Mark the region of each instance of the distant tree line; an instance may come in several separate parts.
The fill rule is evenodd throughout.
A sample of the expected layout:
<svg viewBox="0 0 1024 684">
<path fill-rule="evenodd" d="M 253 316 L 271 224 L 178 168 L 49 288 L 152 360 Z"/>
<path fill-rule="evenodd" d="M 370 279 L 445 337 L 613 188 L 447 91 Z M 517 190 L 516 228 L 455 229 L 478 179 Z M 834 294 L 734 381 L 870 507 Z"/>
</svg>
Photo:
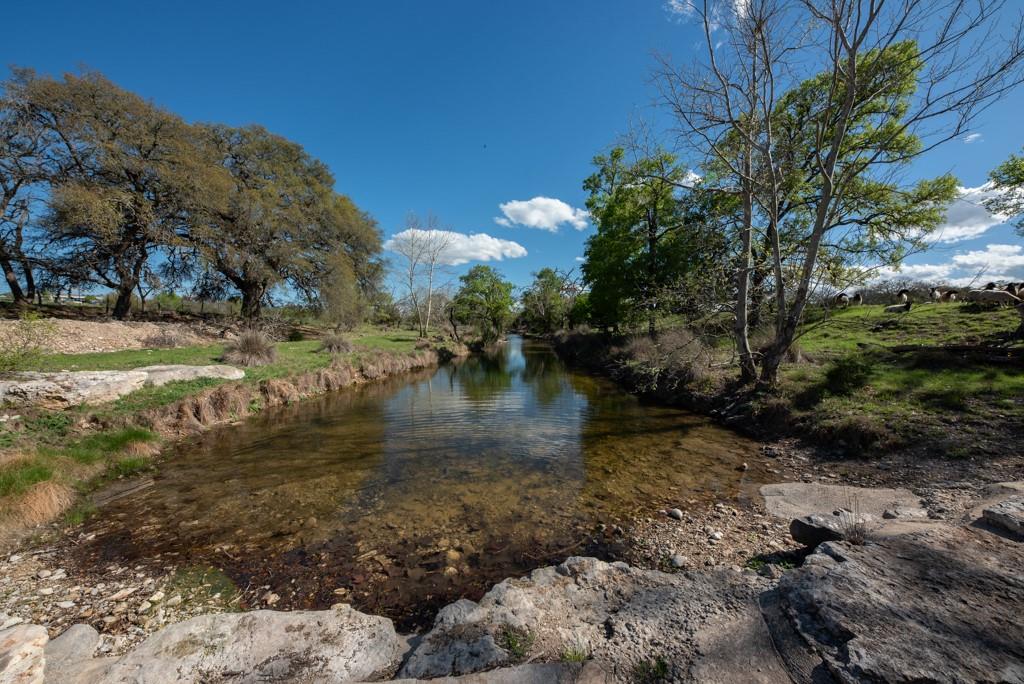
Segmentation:
<svg viewBox="0 0 1024 684">
<path fill-rule="evenodd" d="M 277 290 L 316 309 L 342 326 L 357 323 L 380 294 L 384 268 L 380 232 L 374 220 L 334 187 L 336 181 L 328 168 L 296 143 L 256 125 L 240 127 L 190 122 L 120 87 L 96 72 L 53 78 L 17 68 L 0 92 L 0 266 L 15 303 L 32 301 L 45 289 L 96 287 L 109 289 L 114 295 L 112 314 L 119 319 L 129 315 L 132 298 L 187 285 L 194 296 L 207 299 L 240 298 L 242 316 L 255 319 Z"/>
</svg>

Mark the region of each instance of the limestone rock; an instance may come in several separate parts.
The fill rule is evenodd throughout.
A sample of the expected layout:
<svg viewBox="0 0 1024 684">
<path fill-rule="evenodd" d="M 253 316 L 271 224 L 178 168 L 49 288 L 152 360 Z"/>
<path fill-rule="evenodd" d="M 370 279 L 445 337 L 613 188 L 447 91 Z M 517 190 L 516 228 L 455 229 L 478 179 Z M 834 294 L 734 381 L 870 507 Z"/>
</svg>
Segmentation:
<svg viewBox="0 0 1024 684">
<path fill-rule="evenodd" d="M 111 658 L 91 658 L 101 644 L 101 637 L 95 629 L 86 624 L 76 624 L 47 644 L 44 651 L 46 660 L 45 675 L 45 684 L 85 684 L 99 680 L 109 669 L 116 659 Z"/>
<path fill-rule="evenodd" d="M 581 647 L 593 654 L 595 666 L 615 681 L 631 681 L 636 666 L 658 653 L 669 664 L 671 680 L 722 682 L 786 682 L 790 681 L 774 652 L 755 598 L 770 585 L 756 574 L 721 571 L 670 574 L 633 568 L 624 564 L 575 557 L 558 566 L 534 570 L 528 577 L 501 581 L 477 603 L 464 599 L 441 610 L 431 630 L 422 638 L 401 669 L 400 677 L 419 678 L 459 675 L 510 664 L 517 657 L 562 653 L 568 646 Z M 512 654 L 503 647 L 509 629 L 529 633 L 531 645 L 527 653 Z"/>
<path fill-rule="evenodd" d="M 48 637 L 45 628 L 37 625 L 21 624 L 0 631 L 0 682 L 7 684 L 44 684 L 44 650 Z"/>
<path fill-rule="evenodd" d="M 899 511 L 900 518 L 928 518 L 922 500 L 907 489 L 869 488 L 812 483 L 790 482 L 761 486 L 760 493 L 764 497 L 767 512 L 774 517 L 785 520 L 816 514 L 828 515 L 840 509 L 858 516 L 870 516 L 876 520 L 881 518 L 886 510 Z"/>
<path fill-rule="evenodd" d="M 824 542 L 843 540 L 853 535 L 866 533 L 867 526 L 872 519 L 869 515 L 856 516 L 846 511 L 837 511 L 831 515 L 813 514 L 793 519 L 790 524 L 790 533 L 794 541 L 813 548 Z"/>
<path fill-rule="evenodd" d="M 285 681 L 292 682 L 348 682 L 386 678 L 397 668 L 404 649 L 404 643 L 395 632 L 390 620 L 357 612 L 345 604 L 331 610 L 280 612 L 262 610 L 244 613 L 205 615 L 166 627 L 150 637 L 132 652 L 113 663 L 103 676 L 92 680 L 100 684 L 131 682 L 135 684 L 157 684 L 200 681 L 241 682 Z M 84 667 L 95 666 L 95 661 L 85 661 Z"/>
<path fill-rule="evenodd" d="M 48 408 L 62 408 L 82 404 L 92 404 L 112 401 L 143 387 L 148 376 L 143 371 L 93 371 L 48 373 L 32 372 L 19 373 L 13 377 L 0 381 L 0 403 L 42 406 Z"/>
<path fill-rule="evenodd" d="M 597 670 L 572 664 L 554 663 L 522 665 L 479 673 L 453 677 L 442 677 L 429 680 L 430 684 L 603 684 L 612 682 Z M 394 684 L 417 684 L 428 680 L 415 679 L 394 680 Z"/>
<path fill-rule="evenodd" d="M 1019 536 L 1024 536 L 1024 495 L 1016 495 L 1008 498 L 984 509 L 982 515 L 989 522 Z"/>
<path fill-rule="evenodd" d="M 985 681 L 1024 682 L 1024 624 L 1019 617 L 1024 611 L 1024 579 L 1019 572 L 1024 563 L 1024 545 L 975 528 L 934 525 L 926 531 L 890 537 L 858 547 L 836 541 L 822 544 L 804 565 L 783 575 L 777 590 L 794 627 L 842 682 L 911 681 L 960 682 Z"/>
<path fill-rule="evenodd" d="M 173 381 L 184 381 L 205 378 L 214 378 L 230 380 L 241 380 L 245 374 L 243 370 L 229 365 L 213 365 L 201 366 L 179 365 L 155 365 L 134 369 L 147 374 L 145 385 L 150 386 L 160 386 Z"/>
</svg>

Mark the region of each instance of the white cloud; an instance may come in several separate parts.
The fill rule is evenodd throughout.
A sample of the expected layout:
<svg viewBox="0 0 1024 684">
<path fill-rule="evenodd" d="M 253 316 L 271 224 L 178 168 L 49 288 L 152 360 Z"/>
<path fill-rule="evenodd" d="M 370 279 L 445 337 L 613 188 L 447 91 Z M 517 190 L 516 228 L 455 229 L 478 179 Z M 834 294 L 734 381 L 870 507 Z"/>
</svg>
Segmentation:
<svg viewBox="0 0 1024 684">
<path fill-rule="evenodd" d="M 968 251 L 954 254 L 948 262 L 940 263 L 904 264 L 897 270 L 886 268 L 880 268 L 870 280 L 879 281 L 896 278 L 904 278 L 929 283 L 945 283 L 958 287 L 979 286 L 990 281 L 1024 281 L 1024 246 L 1005 244 L 987 244 L 985 249 Z"/>
<path fill-rule="evenodd" d="M 583 209 L 574 208 L 559 199 L 538 196 L 528 200 L 514 200 L 498 205 L 504 216 L 493 219 L 498 224 L 509 228 L 517 225 L 556 232 L 562 224 L 568 224 L 577 230 L 584 230 L 588 224 L 589 213 Z"/>
<path fill-rule="evenodd" d="M 969 133 L 962 138 L 962 142 L 966 144 L 970 144 L 982 139 L 982 134 L 978 133 Z"/>
<path fill-rule="evenodd" d="M 977 237 L 994 227 L 1008 221 L 1008 216 L 990 213 L 984 205 L 985 200 L 997 195 L 1001 192 L 994 189 L 994 185 L 990 182 L 981 186 L 972 188 L 959 187 L 959 197 L 948 207 L 945 219 L 938 229 L 931 234 L 936 241 L 944 243 L 953 243 Z"/>
<path fill-rule="evenodd" d="M 585 257 L 581 256 L 574 257 L 576 262 L 583 262 L 585 261 Z"/>
<path fill-rule="evenodd" d="M 984 250 L 975 250 L 953 256 L 952 260 L 959 268 L 979 270 L 983 267 L 989 271 L 1008 272 L 1019 269 L 1024 269 L 1024 248 L 1020 245 L 998 244 L 988 244 Z"/>
<path fill-rule="evenodd" d="M 410 236 L 427 237 L 448 241 L 439 260 L 446 265 L 459 265 L 474 261 L 500 261 L 506 258 L 519 258 L 527 255 L 527 250 L 521 245 L 513 241 L 496 238 L 485 233 L 467 234 L 448 231 L 408 229 L 395 235 L 384 244 L 384 249 L 393 250 L 396 240 L 408 239 Z"/>
</svg>

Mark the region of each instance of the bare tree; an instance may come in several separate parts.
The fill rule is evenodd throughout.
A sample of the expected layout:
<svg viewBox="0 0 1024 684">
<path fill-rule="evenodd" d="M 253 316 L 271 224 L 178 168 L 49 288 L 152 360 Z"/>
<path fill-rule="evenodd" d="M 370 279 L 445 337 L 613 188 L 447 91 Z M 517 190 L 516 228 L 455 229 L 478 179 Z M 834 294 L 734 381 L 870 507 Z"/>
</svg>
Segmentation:
<svg viewBox="0 0 1024 684">
<path fill-rule="evenodd" d="M 393 236 L 386 246 L 401 258 L 399 267 L 403 284 L 417 320 L 418 334 L 425 338 L 429 333 L 434 307 L 436 280 L 442 273 L 446 264 L 447 253 L 455 234 L 442 228 L 437 217 L 429 213 L 425 222 L 411 212 L 407 218 L 405 230 Z"/>
<path fill-rule="evenodd" d="M 705 1 L 693 10 L 703 23 L 707 59 L 680 71 L 664 60 L 659 74 L 665 98 L 675 115 L 681 137 L 703 156 L 705 167 L 719 179 L 718 191 L 734 193 L 740 204 L 735 333 L 744 380 L 751 380 L 758 361 L 760 383 L 774 385 L 780 363 L 796 338 L 806 305 L 816 286 L 841 281 L 851 258 L 898 260 L 940 222 L 957 185 L 951 175 L 912 184 L 907 181 L 908 164 L 930 150 L 961 135 L 987 106 L 1021 81 L 1024 46 L 1021 17 L 1008 17 L 1005 0 L 898 0 L 753 0 L 730 3 Z M 775 314 L 775 339 L 756 356 L 745 342 L 750 249 L 755 231 L 763 236 L 770 262 Z"/>
</svg>

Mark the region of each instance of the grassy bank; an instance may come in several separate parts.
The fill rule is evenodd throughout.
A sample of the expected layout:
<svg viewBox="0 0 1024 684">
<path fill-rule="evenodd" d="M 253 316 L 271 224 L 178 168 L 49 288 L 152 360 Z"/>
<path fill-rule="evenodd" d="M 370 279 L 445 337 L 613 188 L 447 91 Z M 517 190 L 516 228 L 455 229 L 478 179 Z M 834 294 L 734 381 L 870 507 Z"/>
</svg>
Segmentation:
<svg viewBox="0 0 1024 684">
<path fill-rule="evenodd" d="M 1007 455 L 1016 450 L 1024 428 L 1024 343 L 1009 338 L 1021 321 L 1013 309 L 987 309 L 957 304 L 918 306 L 902 317 L 886 314 L 881 306 L 855 307 L 806 325 L 793 358 L 783 366 L 778 392 L 756 395 L 736 389 L 727 341 L 698 340 L 687 346 L 689 337 L 669 329 L 654 343 L 592 334 L 563 336 L 559 348 L 584 363 L 609 373 L 629 387 L 700 411 L 711 411 L 730 424 L 764 436 L 797 435 L 840 452 L 866 456 L 892 450 L 956 457 Z M 683 349 L 672 353 L 661 340 Z"/>
<path fill-rule="evenodd" d="M 147 387 L 107 404 L 72 407 L 64 410 L 18 409 L 20 417 L 0 425 L 0 541 L 15 531 L 52 519 L 105 481 L 146 470 L 163 440 L 313 395 L 436 362 L 437 354 L 418 348 L 414 331 L 362 329 L 352 335 L 353 351 L 335 356 L 321 350 L 319 341 L 312 340 L 277 343 L 274 363 L 246 369 L 245 380 L 229 381 L 213 379 L 173 382 L 160 387 Z M 123 370 L 158 364 L 208 365 L 221 363 L 222 345 L 68 355 L 54 354 L 33 360 L 31 370 Z M 82 507 L 72 509 L 72 516 L 79 517 Z"/>
</svg>

